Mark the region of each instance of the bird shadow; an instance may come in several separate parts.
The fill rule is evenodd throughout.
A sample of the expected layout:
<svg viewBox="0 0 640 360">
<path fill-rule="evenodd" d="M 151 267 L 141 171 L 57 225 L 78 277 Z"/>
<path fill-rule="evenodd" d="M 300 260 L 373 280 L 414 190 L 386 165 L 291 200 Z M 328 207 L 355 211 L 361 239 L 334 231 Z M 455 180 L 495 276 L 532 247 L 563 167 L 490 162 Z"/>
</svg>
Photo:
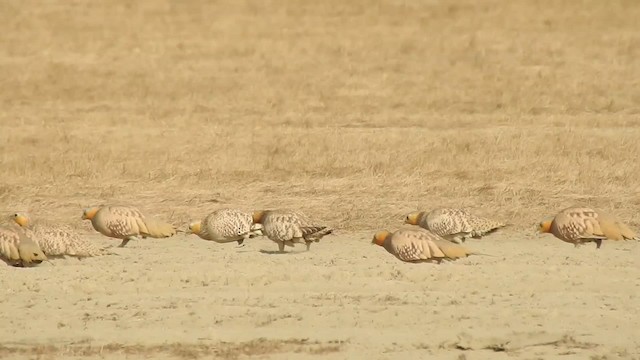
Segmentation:
<svg viewBox="0 0 640 360">
<path fill-rule="evenodd" d="M 255 251 L 247 249 L 245 250 L 238 250 L 235 252 L 240 253 L 252 253 Z"/>
<path fill-rule="evenodd" d="M 299 252 L 288 251 L 290 252 L 282 252 L 278 250 L 264 250 L 263 249 L 259 250 L 259 252 L 264 254 L 271 255 L 281 255 L 294 254 Z"/>
</svg>

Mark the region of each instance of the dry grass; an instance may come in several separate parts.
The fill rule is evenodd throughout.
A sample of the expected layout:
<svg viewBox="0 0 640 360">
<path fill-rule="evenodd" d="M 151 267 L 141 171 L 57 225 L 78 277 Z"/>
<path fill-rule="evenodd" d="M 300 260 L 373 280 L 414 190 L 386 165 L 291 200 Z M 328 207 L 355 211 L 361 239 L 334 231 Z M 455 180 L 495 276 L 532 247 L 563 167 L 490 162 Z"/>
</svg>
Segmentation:
<svg viewBox="0 0 640 360">
<path fill-rule="evenodd" d="M 0 169 L 0 211 L 29 210 L 36 216 L 84 226 L 79 219 L 82 207 L 109 202 L 127 202 L 176 222 L 185 222 L 223 204 L 248 208 L 299 207 L 346 230 L 397 226 L 404 212 L 443 205 L 464 206 L 528 229 L 543 216 L 570 204 L 587 204 L 607 209 L 638 226 L 640 162 L 640 35 L 637 23 L 640 7 L 636 1 L 399 1 L 203 1 L 114 1 L 104 2 L 11 0 L 0 3 Z"/>
</svg>

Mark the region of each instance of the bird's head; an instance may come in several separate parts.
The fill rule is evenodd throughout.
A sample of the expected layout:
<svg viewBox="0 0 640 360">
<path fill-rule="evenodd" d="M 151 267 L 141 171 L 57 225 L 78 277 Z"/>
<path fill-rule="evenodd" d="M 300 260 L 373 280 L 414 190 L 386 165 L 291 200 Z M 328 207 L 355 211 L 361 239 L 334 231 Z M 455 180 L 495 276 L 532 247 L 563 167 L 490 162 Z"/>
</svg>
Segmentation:
<svg viewBox="0 0 640 360">
<path fill-rule="evenodd" d="M 11 215 L 12 220 L 17 223 L 20 227 L 24 228 L 28 227 L 30 223 L 30 219 L 28 215 L 26 213 L 18 212 Z"/>
<path fill-rule="evenodd" d="M 267 211 L 265 210 L 257 210 L 259 211 L 254 211 L 252 215 L 254 225 L 255 224 L 261 224 Z"/>
<path fill-rule="evenodd" d="M 371 243 L 376 245 L 383 246 L 383 245 L 386 240 L 391 234 L 389 231 L 385 230 L 381 230 L 381 231 L 376 232 L 373 238 Z"/>
<path fill-rule="evenodd" d="M 552 221 L 550 218 L 539 223 L 538 231 L 541 233 L 548 233 L 551 231 L 551 227 Z"/>
<path fill-rule="evenodd" d="M 412 212 L 405 217 L 404 223 L 414 225 L 418 225 L 419 222 L 423 214 L 423 212 Z"/>
<path fill-rule="evenodd" d="M 197 234 L 199 234 L 201 230 L 201 221 L 194 221 L 189 224 L 189 229 L 188 233 Z"/>
<path fill-rule="evenodd" d="M 39 264 L 44 261 L 48 260 L 44 252 L 40 249 L 38 245 L 32 242 L 20 242 L 22 243 L 18 246 L 18 250 L 20 258 L 24 263 L 31 264 Z"/>
<path fill-rule="evenodd" d="M 100 208 L 98 207 L 91 207 L 83 210 L 82 220 L 92 220 L 95 215 Z"/>
</svg>

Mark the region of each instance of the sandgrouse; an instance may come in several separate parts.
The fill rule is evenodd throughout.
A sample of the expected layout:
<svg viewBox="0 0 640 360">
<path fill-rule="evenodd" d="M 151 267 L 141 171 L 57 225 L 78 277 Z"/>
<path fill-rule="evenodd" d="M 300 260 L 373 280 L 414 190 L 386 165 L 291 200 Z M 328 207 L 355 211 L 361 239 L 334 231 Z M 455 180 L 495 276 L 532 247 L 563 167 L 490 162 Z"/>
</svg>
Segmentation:
<svg viewBox="0 0 640 360">
<path fill-rule="evenodd" d="M 112 254 L 109 250 L 98 247 L 89 241 L 81 237 L 69 227 L 64 225 L 56 224 L 33 223 L 29 215 L 25 213 L 13 213 L 12 218 L 18 225 L 22 227 L 27 235 L 38 244 L 47 257 L 59 257 L 70 256 L 78 258 L 92 257 L 96 256 Z"/>
<path fill-rule="evenodd" d="M 600 248 L 603 240 L 639 240 L 638 235 L 626 225 L 612 216 L 601 211 L 597 211 L 591 208 L 581 207 L 570 207 L 560 211 L 557 215 L 551 219 L 543 221 L 539 225 L 540 232 L 545 233 L 550 233 L 559 239 L 568 243 L 572 243 L 577 247 L 588 242 L 596 242 L 596 248 Z"/>
<path fill-rule="evenodd" d="M 87 208 L 83 212 L 82 219 L 89 219 L 94 229 L 104 235 L 112 238 L 123 239 L 119 247 L 124 247 L 130 240 L 149 237 L 156 238 L 163 238 L 170 237 L 176 234 L 176 230 L 173 225 L 158 220 L 144 215 L 141 211 L 134 207 L 128 206 L 104 206 Z"/>
<path fill-rule="evenodd" d="M 476 216 L 465 210 L 452 208 L 440 208 L 429 211 L 414 212 L 406 216 L 405 223 L 417 225 L 434 233 L 446 239 L 458 244 L 464 242 L 467 238 L 472 237 L 479 238 L 502 227 L 507 226 L 503 223 Z"/>
<path fill-rule="evenodd" d="M 333 229 L 327 226 L 317 224 L 304 214 L 298 211 L 282 210 L 262 210 L 253 212 L 253 224 L 262 224 L 262 230 L 265 236 L 278 244 L 278 248 L 280 252 L 284 252 L 285 246 L 293 247 L 295 243 L 305 243 L 308 252 L 312 243 L 317 242 L 324 236 L 332 233 Z"/>
<path fill-rule="evenodd" d="M 253 224 L 252 215 L 236 209 L 224 208 L 215 211 L 209 214 L 201 220 L 190 223 L 189 228 L 190 232 L 197 235 L 202 239 L 222 243 L 236 242 L 240 245 L 243 245 L 244 240 L 262 235 L 261 224 Z"/>
<path fill-rule="evenodd" d="M 41 263 L 48 259 L 36 242 L 29 238 L 27 234 L 18 225 L 12 224 L 8 225 L 0 226 L 0 258 L 8 264 L 17 267 L 26 267 Z"/>
<path fill-rule="evenodd" d="M 419 228 L 412 229 L 402 228 L 394 232 L 383 230 L 377 232 L 372 239 L 372 243 L 383 247 L 390 253 L 400 260 L 407 262 L 441 262 L 444 260 L 453 260 L 475 254 L 461 245 L 453 243 L 427 230 Z"/>
</svg>

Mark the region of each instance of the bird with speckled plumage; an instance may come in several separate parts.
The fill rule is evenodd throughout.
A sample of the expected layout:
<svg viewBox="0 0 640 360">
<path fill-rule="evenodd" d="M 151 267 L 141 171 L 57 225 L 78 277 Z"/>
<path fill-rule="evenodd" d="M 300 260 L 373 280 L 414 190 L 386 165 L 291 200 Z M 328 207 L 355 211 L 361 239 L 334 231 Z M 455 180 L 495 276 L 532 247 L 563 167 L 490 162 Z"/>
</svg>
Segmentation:
<svg viewBox="0 0 640 360">
<path fill-rule="evenodd" d="M 0 259 L 9 265 L 17 267 L 30 267 L 41 263 L 48 259 L 36 242 L 31 239 L 20 227 L 15 224 L 6 225 L 0 226 Z"/>
<path fill-rule="evenodd" d="M 262 235 L 261 224 L 253 224 L 252 214 L 240 210 L 228 208 L 224 208 L 216 210 L 209 214 L 199 221 L 195 221 L 189 224 L 189 232 L 195 234 L 202 239 L 221 243 L 237 242 L 241 247 L 246 239 L 257 237 Z"/>
<path fill-rule="evenodd" d="M 299 211 L 285 210 L 260 210 L 253 213 L 253 224 L 262 224 L 262 230 L 264 235 L 271 240 L 277 243 L 279 252 L 284 252 L 285 246 L 293 247 L 297 243 L 305 243 L 307 252 L 310 248 L 312 242 L 319 242 L 321 238 L 333 232 L 333 229 L 325 225 L 321 225 L 312 220 L 305 214 Z"/>
<path fill-rule="evenodd" d="M 585 243 L 594 242 L 599 250 L 604 240 L 640 240 L 637 234 L 625 224 L 605 212 L 586 207 L 570 207 L 562 210 L 551 219 L 545 220 L 539 224 L 539 231 L 542 233 L 551 233 L 557 238 L 568 243 L 572 243 L 577 247 Z"/>
<path fill-rule="evenodd" d="M 381 230 L 375 233 L 371 243 L 381 246 L 398 259 L 405 262 L 441 262 L 445 260 L 454 260 L 466 257 L 473 254 L 478 254 L 467 249 L 461 245 L 450 242 L 428 230 L 420 228 L 402 228 L 394 232 L 386 230 Z"/>
<path fill-rule="evenodd" d="M 425 211 L 413 212 L 406 216 L 405 223 L 419 226 L 441 236 L 446 239 L 459 244 L 463 242 L 470 237 L 479 238 L 500 228 L 506 226 L 504 223 L 477 216 L 463 209 L 449 208 L 438 208 L 427 212 Z"/>
<path fill-rule="evenodd" d="M 24 229 L 25 233 L 33 240 L 37 243 L 48 258 L 71 256 L 79 259 L 83 258 L 114 254 L 109 250 L 104 248 L 100 248 L 89 241 L 83 238 L 68 226 L 57 224 L 50 224 L 41 222 L 33 223 L 30 216 L 24 212 L 18 212 L 11 215 L 12 220 Z"/>
<path fill-rule="evenodd" d="M 108 237 L 123 239 L 119 247 L 124 247 L 130 240 L 149 237 L 154 238 L 163 238 L 170 237 L 176 234 L 176 230 L 174 226 L 145 215 L 137 208 L 130 206 L 102 206 L 87 208 L 83 211 L 82 219 L 86 220 L 90 220 L 92 225 L 95 230 Z"/>
</svg>

